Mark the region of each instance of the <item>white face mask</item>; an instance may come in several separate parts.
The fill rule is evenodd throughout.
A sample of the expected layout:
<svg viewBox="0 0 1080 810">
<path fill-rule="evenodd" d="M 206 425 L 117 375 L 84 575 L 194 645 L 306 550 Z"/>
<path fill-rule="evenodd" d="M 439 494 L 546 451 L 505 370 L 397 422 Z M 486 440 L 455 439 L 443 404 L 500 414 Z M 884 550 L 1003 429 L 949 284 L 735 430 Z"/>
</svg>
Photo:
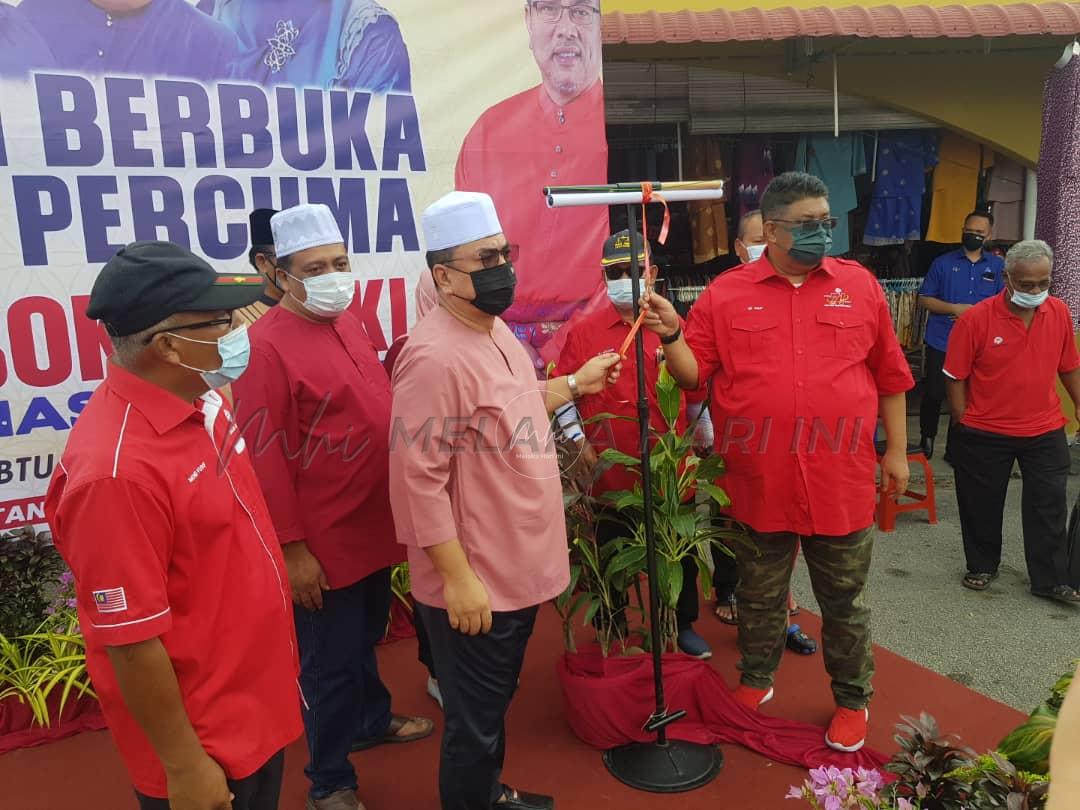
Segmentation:
<svg viewBox="0 0 1080 810">
<path fill-rule="evenodd" d="M 216 345 L 222 366 L 214 370 L 206 370 L 180 363 L 183 368 L 199 372 L 204 381 L 210 389 L 219 389 L 237 380 L 248 367 L 250 352 L 250 344 L 246 324 L 232 330 L 222 337 L 214 341 L 200 340 L 177 334 L 173 332 L 167 332 L 170 336 L 190 342 L 208 345 Z"/>
<path fill-rule="evenodd" d="M 607 280 L 607 292 L 609 298 L 616 308 L 623 309 L 632 309 L 634 301 L 633 297 L 632 278 L 622 278 L 614 280 Z"/>
<path fill-rule="evenodd" d="M 748 263 L 756 261 L 761 258 L 764 254 L 767 246 L 764 244 L 750 244 L 745 245 L 748 256 Z"/>
<path fill-rule="evenodd" d="M 1047 290 L 1036 293 L 1026 293 L 1014 290 L 1011 294 L 1011 300 L 1013 304 L 1025 309 L 1034 309 L 1045 303 L 1049 295 L 1049 291 Z"/>
<path fill-rule="evenodd" d="M 289 277 L 303 284 L 307 299 L 300 304 L 313 314 L 325 317 L 334 317 L 339 315 L 351 305 L 355 292 L 355 280 L 352 272 L 342 272 L 334 271 L 322 275 L 301 279 L 287 273 Z"/>
</svg>

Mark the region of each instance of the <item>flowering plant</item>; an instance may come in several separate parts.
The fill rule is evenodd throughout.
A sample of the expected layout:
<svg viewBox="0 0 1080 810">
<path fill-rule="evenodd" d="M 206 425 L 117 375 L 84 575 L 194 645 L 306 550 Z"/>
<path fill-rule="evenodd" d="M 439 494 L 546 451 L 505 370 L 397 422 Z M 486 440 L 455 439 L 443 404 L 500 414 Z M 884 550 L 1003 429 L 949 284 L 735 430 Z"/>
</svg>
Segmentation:
<svg viewBox="0 0 1080 810">
<path fill-rule="evenodd" d="M 809 771 L 809 778 L 800 786 L 791 786 L 786 798 L 805 800 L 813 810 L 918 810 L 918 805 L 902 797 L 895 802 L 887 796 L 885 780 L 879 771 L 860 768 L 853 770 L 849 768 L 840 769 L 833 766 L 823 766 Z"/>
</svg>

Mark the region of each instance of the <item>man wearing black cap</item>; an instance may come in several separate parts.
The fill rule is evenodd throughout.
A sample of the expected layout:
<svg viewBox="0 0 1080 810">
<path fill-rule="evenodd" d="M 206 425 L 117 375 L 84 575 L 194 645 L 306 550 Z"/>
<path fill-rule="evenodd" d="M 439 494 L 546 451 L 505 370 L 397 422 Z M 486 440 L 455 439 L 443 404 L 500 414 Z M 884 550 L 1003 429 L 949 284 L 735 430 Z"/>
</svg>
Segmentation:
<svg viewBox="0 0 1080 810">
<path fill-rule="evenodd" d="M 103 323 L 115 347 L 106 376 L 75 424 L 46 496 L 46 514 L 56 546 L 74 572 L 80 625 L 87 645 L 87 666 L 112 734 L 128 769 L 142 810 L 276 810 L 282 777 L 283 749 L 302 732 L 296 646 L 287 576 L 274 528 L 243 442 L 218 388 L 238 378 L 247 365 L 247 334 L 234 312 L 258 299 L 262 283 L 257 275 L 223 276 L 183 248 L 167 242 L 136 242 L 120 250 L 104 267 L 94 285 L 86 315 Z"/>
<path fill-rule="evenodd" d="M 262 208 L 253 210 L 249 216 L 249 229 L 252 245 L 248 254 L 249 261 L 254 270 L 264 278 L 263 293 L 256 302 L 236 311 L 249 327 L 279 302 L 285 293 L 275 280 L 277 263 L 270 223 L 270 218 L 278 212 L 273 209 Z"/>
</svg>

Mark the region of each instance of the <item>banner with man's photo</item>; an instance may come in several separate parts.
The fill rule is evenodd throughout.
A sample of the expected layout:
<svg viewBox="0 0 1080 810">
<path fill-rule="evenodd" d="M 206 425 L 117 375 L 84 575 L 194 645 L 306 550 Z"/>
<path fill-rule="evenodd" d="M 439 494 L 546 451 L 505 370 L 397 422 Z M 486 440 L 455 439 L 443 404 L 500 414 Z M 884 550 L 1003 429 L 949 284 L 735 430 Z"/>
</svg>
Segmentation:
<svg viewBox="0 0 1080 810">
<path fill-rule="evenodd" d="M 604 183 L 607 169 L 598 0 L 497 0 L 481 3 L 440 3 L 427 0 L 124 0 L 0 0 L 0 434 L 0 531 L 43 521 L 43 497 L 69 431 L 107 371 L 108 336 L 84 314 L 96 273 L 120 246 L 135 240 L 173 240 L 205 258 L 222 273 L 251 272 L 248 215 L 254 210 L 318 201 L 332 208 L 348 247 L 358 287 L 353 308 L 380 350 L 411 327 L 414 289 L 425 268 L 421 215 L 426 206 L 453 187 L 492 194 L 507 238 L 520 246 L 516 303 L 504 316 L 542 368 L 558 328 L 598 292 L 598 250 L 608 229 L 605 209 L 548 209 L 540 191 L 544 185 Z"/>
</svg>

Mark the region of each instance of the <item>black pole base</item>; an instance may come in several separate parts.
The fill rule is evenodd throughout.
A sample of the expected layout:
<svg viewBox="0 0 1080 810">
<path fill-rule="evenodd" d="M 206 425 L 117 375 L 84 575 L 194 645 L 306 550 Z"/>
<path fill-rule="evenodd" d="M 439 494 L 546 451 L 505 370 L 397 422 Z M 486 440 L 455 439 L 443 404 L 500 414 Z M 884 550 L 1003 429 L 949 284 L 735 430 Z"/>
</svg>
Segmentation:
<svg viewBox="0 0 1080 810">
<path fill-rule="evenodd" d="M 657 793 L 674 793 L 694 790 L 712 781 L 720 772 L 723 762 L 723 755 L 717 746 L 698 744 L 679 740 L 668 740 L 664 743 L 633 743 L 606 751 L 603 756 L 604 764 L 612 775 L 624 784 L 639 790 Z"/>
</svg>

